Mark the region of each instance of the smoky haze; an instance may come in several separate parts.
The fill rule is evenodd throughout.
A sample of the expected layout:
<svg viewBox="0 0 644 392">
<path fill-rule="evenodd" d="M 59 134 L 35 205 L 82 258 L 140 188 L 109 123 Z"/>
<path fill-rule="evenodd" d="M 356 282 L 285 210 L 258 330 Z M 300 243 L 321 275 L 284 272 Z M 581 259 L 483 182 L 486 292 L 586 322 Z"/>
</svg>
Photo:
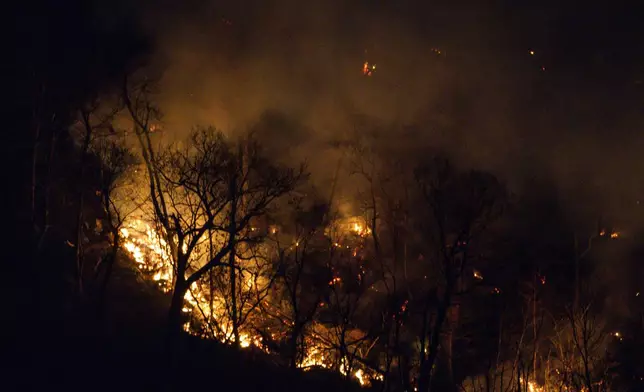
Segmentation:
<svg viewBox="0 0 644 392">
<path fill-rule="evenodd" d="M 160 101 L 164 114 L 164 126 L 172 137 L 183 137 L 194 125 L 211 125 L 229 132 L 259 127 L 269 131 L 268 148 L 278 156 L 308 161 L 315 182 L 328 185 L 341 153 L 331 143 L 377 126 L 386 142 L 415 149 L 440 148 L 464 165 L 493 171 L 518 191 L 532 191 L 534 177 L 553 182 L 560 197 L 574 210 L 618 217 L 629 216 L 640 195 L 642 165 L 638 156 L 644 141 L 639 131 L 642 123 L 638 75 L 619 67 L 610 37 L 612 13 L 580 13 L 574 8 L 541 7 L 539 13 L 533 12 L 528 1 L 524 7 L 440 2 L 404 1 L 326 1 L 304 2 L 295 0 L 237 1 L 183 1 L 181 5 L 159 2 L 146 7 L 146 24 L 156 41 L 155 63 L 164 65 Z M 363 62 L 377 65 L 372 77 L 362 75 Z M 570 63 L 569 53 L 583 51 Z"/>
</svg>

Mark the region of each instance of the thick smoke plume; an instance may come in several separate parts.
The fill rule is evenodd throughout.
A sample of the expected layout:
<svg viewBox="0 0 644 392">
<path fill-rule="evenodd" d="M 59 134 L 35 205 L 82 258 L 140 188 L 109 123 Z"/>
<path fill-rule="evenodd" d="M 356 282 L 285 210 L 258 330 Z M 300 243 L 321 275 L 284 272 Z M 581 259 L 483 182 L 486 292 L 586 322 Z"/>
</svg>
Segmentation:
<svg viewBox="0 0 644 392">
<path fill-rule="evenodd" d="M 620 10 L 605 12 L 602 20 L 588 10 L 588 15 L 559 6 L 536 14 L 529 6 L 515 8 L 441 2 L 360 0 L 303 2 L 294 0 L 246 1 L 216 1 L 168 2 L 145 6 L 146 25 L 156 42 L 155 63 L 164 65 L 160 100 L 168 135 L 182 138 L 194 125 L 213 125 L 230 133 L 255 128 L 269 131 L 269 146 L 278 156 L 308 160 L 314 181 L 328 185 L 341 155 L 334 143 L 376 129 L 386 142 L 415 148 L 440 148 L 465 165 L 495 172 L 519 192 L 535 192 L 536 179 L 549 181 L 573 214 L 607 215 L 614 219 L 631 215 L 639 200 L 642 164 L 637 157 L 644 141 L 637 133 L 643 119 L 634 106 L 636 75 L 626 73 L 598 78 L 602 71 L 614 70 L 611 58 L 600 58 L 590 50 L 575 63 L 568 62 L 569 53 L 582 51 L 589 42 L 605 36 Z M 573 22 L 580 26 L 593 25 L 593 32 L 569 34 Z M 377 65 L 371 77 L 362 74 L 364 62 Z"/>
</svg>

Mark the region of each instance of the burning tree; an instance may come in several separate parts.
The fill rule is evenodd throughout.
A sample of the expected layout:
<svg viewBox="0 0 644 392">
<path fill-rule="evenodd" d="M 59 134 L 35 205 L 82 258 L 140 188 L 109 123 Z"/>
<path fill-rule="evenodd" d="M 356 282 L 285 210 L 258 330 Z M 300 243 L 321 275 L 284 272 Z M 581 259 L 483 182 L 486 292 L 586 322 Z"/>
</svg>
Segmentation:
<svg viewBox="0 0 644 392">
<path fill-rule="evenodd" d="M 172 297 L 169 313 L 169 338 L 171 343 L 175 342 L 182 325 L 182 312 L 185 297 L 190 297 L 191 289 L 215 267 L 227 268 L 233 341 L 239 345 L 239 325 L 242 318 L 238 301 L 239 267 L 237 259 L 241 251 L 249 251 L 262 239 L 250 229 L 253 221 L 263 216 L 277 199 L 293 190 L 303 176 L 303 166 L 296 170 L 271 164 L 252 137 L 232 141 L 214 128 L 196 129 L 184 146 L 172 146 L 160 151 L 154 148 L 151 136 L 153 119 L 158 117 L 158 112 L 149 101 L 150 87 L 146 82 L 134 87 L 126 85 L 124 97 L 128 109 L 132 117 L 147 171 L 151 203 L 157 231 L 167 248 L 172 267 Z"/>
</svg>

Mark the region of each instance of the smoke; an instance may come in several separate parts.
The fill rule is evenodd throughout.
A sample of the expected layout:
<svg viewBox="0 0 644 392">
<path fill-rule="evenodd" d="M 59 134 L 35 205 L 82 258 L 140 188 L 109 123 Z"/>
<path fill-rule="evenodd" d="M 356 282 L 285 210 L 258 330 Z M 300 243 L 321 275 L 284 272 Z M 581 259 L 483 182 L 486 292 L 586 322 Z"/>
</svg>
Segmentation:
<svg viewBox="0 0 644 392">
<path fill-rule="evenodd" d="M 541 14 L 528 6 L 511 11 L 506 7 L 483 6 L 475 2 L 378 1 L 374 0 L 301 2 L 296 0 L 195 1 L 185 2 L 155 2 L 145 7 L 145 24 L 156 40 L 156 62 L 165 66 L 160 101 L 165 117 L 164 126 L 172 137 L 180 138 L 196 125 L 213 125 L 229 133 L 261 128 L 269 132 L 270 149 L 276 156 L 308 160 L 314 181 L 329 185 L 341 155 L 333 143 L 354 133 L 379 128 L 387 143 L 406 144 L 417 150 L 428 148 L 444 150 L 463 165 L 493 171 L 519 192 L 530 192 L 536 178 L 552 179 L 570 209 L 591 210 L 593 214 L 630 217 L 641 189 L 639 154 L 644 141 L 637 133 L 643 118 L 633 103 L 631 74 L 595 81 L 594 73 L 609 69 L 607 60 L 597 66 L 595 48 L 583 45 L 597 36 L 566 33 L 593 23 L 572 23 L 572 10 L 540 6 Z M 567 53 L 580 48 L 589 52 L 574 64 Z M 364 61 L 377 66 L 371 77 L 362 74 Z M 608 31 L 604 22 L 593 27 L 603 34 Z"/>
</svg>

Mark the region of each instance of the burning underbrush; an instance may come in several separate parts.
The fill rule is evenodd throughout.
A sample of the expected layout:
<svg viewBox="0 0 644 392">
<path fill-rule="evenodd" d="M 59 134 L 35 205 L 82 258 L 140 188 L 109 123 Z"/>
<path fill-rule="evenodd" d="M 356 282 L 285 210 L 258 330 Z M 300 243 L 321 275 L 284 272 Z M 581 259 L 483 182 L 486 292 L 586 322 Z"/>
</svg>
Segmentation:
<svg viewBox="0 0 644 392">
<path fill-rule="evenodd" d="M 363 386 L 369 386 L 375 379 L 382 380 L 381 375 L 358 360 L 369 348 L 369 341 L 361 330 L 344 326 L 341 331 L 338 326 L 319 321 L 312 316 L 308 323 L 294 319 L 291 304 L 284 300 L 278 277 L 279 273 L 271 262 L 276 247 L 266 244 L 237 251 L 235 260 L 237 275 L 233 288 L 227 271 L 214 269 L 204 277 L 191 284 L 184 297 L 183 313 L 184 317 L 184 330 L 193 335 L 216 340 L 228 344 L 237 344 L 243 348 L 252 348 L 276 355 L 289 351 L 289 346 L 293 346 L 296 367 L 303 369 L 321 368 L 338 371 L 345 376 L 349 375 Z M 120 230 L 123 246 L 145 278 L 155 282 L 161 291 L 168 293 L 173 290 L 175 277 L 171 247 L 151 224 L 139 219 L 129 219 Z M 366 236 L 371 232 L 359 219 L 354 218 L 341 221 L 332 228 L 337 232 L 343 230 L 358 238 Z M 217 237 L 213 236 L 204 236 L 199 250 L 192 253 L 194 269 L 201 264 L 216 245 Z M 357 254 L 351 247 L 333 241 L 332 246 Z M 331 306 L 322 299 L 313 309 L 321 309 Z M 279 231 L 274 225 L 265 230 L 274 237 Z M 294 250 L 303 246 L 296 239 L 289 249 Z M 329 285 L 340 284 L 341 277 L 333 277 Z M 250 231 L 260 230 L 254 227 Z"/>
</svg>

